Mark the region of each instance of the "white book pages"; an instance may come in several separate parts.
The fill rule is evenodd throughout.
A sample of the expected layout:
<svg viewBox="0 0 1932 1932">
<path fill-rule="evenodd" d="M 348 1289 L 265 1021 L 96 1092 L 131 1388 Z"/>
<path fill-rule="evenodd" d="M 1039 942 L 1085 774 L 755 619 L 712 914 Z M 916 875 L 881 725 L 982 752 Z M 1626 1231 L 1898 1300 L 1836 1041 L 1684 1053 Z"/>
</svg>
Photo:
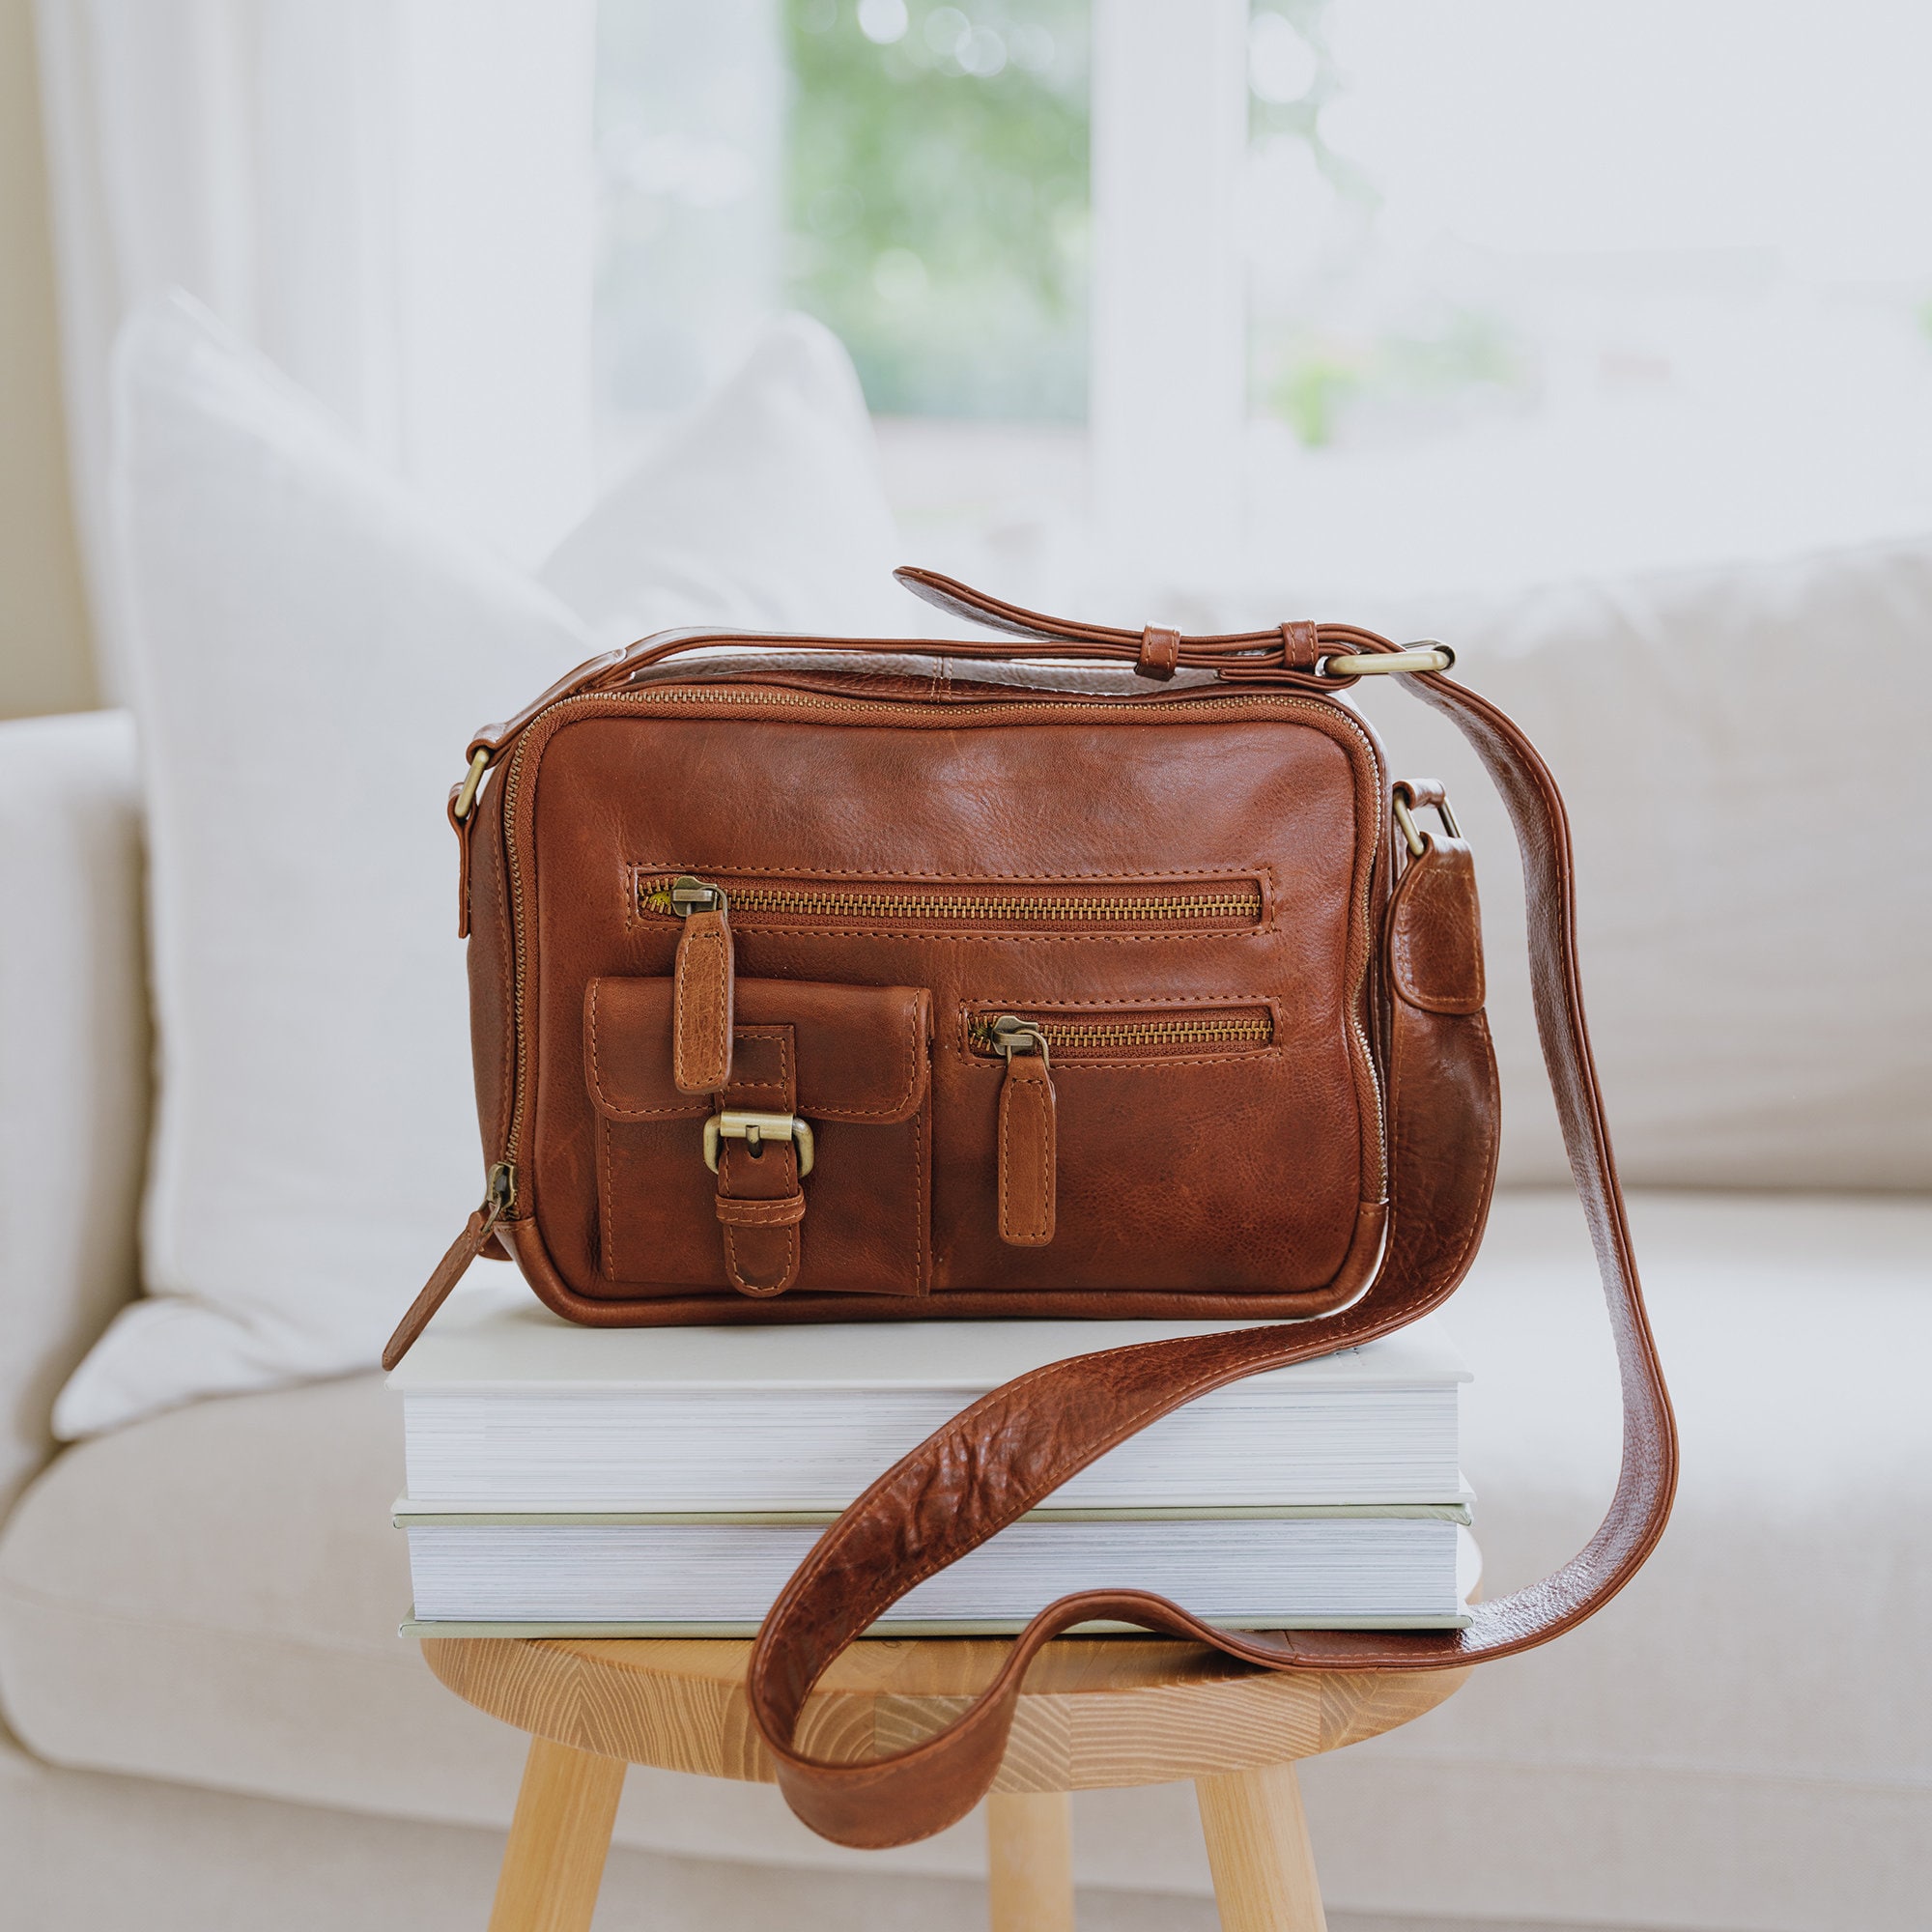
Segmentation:
<svg viewBox="0 0 1932 1932">
<path fill-rule="evenodd" d="M 537 1508 L 697 1511 L 838 1509 L 959 1409 L 1001 1381 L 1063 1355 L 1238 1324 L 1122 1322 L 889 1323 L 793 1328 L 587 1330 L 561 1321 L 526 1297 L 440 1319 L 390 1380 L 404 1395 L 409 1495 L 417 1502 Z M 1437 1325 L 1428 1321 L 1376 1344 L 1249 1378 L 1191 1403 L 1102 1457 L 1055 1494 L 1055 1504 L 1092 1509 L 1452 1501 L 1459 1495 L 1458 1393 L 1468 1373 Z"/>
<path fill-rule="evenodd" d="M 1460 1620 L 1464 1587 L 1459 1577 L 1459 1546 L 1467 1534 L 1450 1518 L 1355 1518 L 1337 1516 L 1239 1521 L 1022 1521 L 916 1587 L 895 1607 L 887 1624 L 1018 1625 L 1046 1604 L 1075 1589 L 1109 1586 L 1146 1588 L 1173 1598 L 1211 1620 L 1256 1628 L 1442 1626 Z M 437 1524 L 409 1528 L 415 1617 L 421 1623 L 505 1622 L 693 1624 L 756 1624 L 821 1531 L 816 1526 L 781 1524 Z"/>
</svg>

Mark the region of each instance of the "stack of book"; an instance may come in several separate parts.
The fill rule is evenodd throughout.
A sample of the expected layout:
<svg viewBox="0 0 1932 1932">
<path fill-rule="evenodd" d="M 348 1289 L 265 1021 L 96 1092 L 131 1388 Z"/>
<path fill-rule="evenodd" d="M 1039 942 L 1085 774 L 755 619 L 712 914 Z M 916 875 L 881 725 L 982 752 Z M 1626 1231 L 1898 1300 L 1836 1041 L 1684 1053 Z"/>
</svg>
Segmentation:
<svg viewBox="0 0 1932 1932">
<path fill-rule="evenodd" d="M 453 1301 L 390 1378 L 403 1397 L 409 1487 L 394 1519 L 408 1534 L 414 1597 L 412 1634 L 736 1635 L 752 1632 L 824 1526 L 882 1471 L 955 1412 L 1006 1379 L 1065 1355 L 1231 1324 L 1046 1322 L 593 1330 L 562 1322 L 529 1299 L 493 1293 Z M 1258 1376 L 1199 1399 L 1096 1460 L 1036 1511 L 900 1600 L 878 1627 L 895 1634 L 1006 1634 L 1060 1595 L 1095 1585 L 1152 1589 L 1229 1628 L 1448 1628 L 1463 1624 L 1477 1564 L 1458 1454 L 1459 1389 L 1468 1374 L 1438 1327 L 1429 1321 L 1363 1348 Z"/>
</svg>

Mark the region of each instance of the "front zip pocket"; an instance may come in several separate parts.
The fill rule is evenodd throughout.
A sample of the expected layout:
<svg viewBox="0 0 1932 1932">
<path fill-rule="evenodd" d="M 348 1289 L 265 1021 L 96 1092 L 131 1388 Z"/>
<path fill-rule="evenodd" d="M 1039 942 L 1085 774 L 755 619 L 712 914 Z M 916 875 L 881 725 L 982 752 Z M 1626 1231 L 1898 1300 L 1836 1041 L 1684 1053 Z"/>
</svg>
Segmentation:
<svg viewBox="0 0 1932 1932">
<path fill-rule="evenodd" d="M 1252 932 L 1267 929 L 1271 912 L 1266 879 L 1261 874 L 1227 873 L 1102 879 L 889 877 L 742 874 L 704 870 L 700 881 L 668 867 L 632 867 L 632 904 L 639 920 L 675 920 L 683 909 L 675 892 L 701 882 L 721 890 L 728 900 L 731 920 L 744 927 L 807 932 L 903 933 L 910 936 L 1015 939 L 1094 935 L 1157 937 Z"/>
<path fill-rule="evenodd" d="M 1267 1005 L 1232 1003 L 1226 1007 L 1131 1011 L 1117 1015 L 1021 1009 L 1017 1011 L 990 1005 L 966 1010 L 964 1021 L 967 1049 L 977 1055 L 1005 1057 L 1001 1039 L 1018 1025 L 1037 1035 L 1056 1060 L 1142 1062 L 1209 1053 L 1244 1053 L 1269 1048 L 1275 1036 L 1272 1010 Z"/>
<path fill-rule="evenodd" d="M 1077 1068 L 1191 1066 L 1208 1057 L 1224 1059 L 1266 1052 L 1274 1041 L 1274 1010 L 1264 1004 L 1236 1002 L 1223 1006 L 1114 1012 L 968 1008 L 961 1012 L 967 1053 L 1006 1063 L 996 1117 L 997 1214 L 1000 1239 L 1011 1246 L 1046 1246 L 1056 1237 L 1059 1171 L 1058 1095 L 1054 1079 L 1054 1064 Z"/>
</svg>

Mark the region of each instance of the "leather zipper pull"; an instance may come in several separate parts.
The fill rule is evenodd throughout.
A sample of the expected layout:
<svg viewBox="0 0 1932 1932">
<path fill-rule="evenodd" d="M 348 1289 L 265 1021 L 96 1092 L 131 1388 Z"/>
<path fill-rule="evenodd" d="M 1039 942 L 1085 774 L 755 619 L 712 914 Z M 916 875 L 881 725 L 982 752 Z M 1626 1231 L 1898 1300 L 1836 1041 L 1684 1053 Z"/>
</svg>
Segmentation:
<svg viewBox="0 0 1932 1932">
<path fill-rule="evenodd" d="M 675 1088 L 688 1094 L 713 1094 L 729 1084 L 732 1060 L 734 960 L 726 896 L 721 888 L 686 875 L 675 880 L 668 893 L 671 908 L 683 922 L 674 966 L 672 1069 Z"/>
<path fill-rule="evenodd" d="M 464 1230 L 441 1260 L 385 1345 L 380 1360 L 384 1371 L 395 1369 L 476 1258 L 490 1242 L 497 1223 L 515 1201 L 515 1171 L 508 1163 L 498 1163 L 490 1172 L 485 1200 L 471 1214 Z"/>
<path fill-rule="evenodd" d="M 1046 1037 L 1038 1028 L 1013 1015 L 1003 1015 L 993 1022 L 992 1043 L 1007 1063 L 998 1110 L 998 1176 L 999 1234 L 1009 1245 L 1043 1246 L 1053 1241 L 1056 1216 L 1056 1099 Z"/>
</svg>

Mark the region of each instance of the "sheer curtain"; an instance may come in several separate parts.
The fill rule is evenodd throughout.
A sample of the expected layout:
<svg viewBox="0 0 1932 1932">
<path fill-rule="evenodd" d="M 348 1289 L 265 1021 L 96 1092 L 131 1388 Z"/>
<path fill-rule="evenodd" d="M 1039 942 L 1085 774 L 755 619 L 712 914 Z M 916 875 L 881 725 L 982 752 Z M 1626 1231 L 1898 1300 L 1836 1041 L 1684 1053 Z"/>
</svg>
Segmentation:
<svg viewBox="0 0 1932 1932">
<path fill-rule="evenodd" d="M 148 294 L 183 286 L 331 408 L 365 444 L 478 534 L 525 562 L 536 560 L 583 509 L 592 485 L 590 357 L 595 201 L 590 180 L 594 0 L 39 0 L 38 14 L 76 505 L 109 696 L 117 692 L 115 571 L 105 495 L 110 352 L 121 319 Z"/>
</svg>

